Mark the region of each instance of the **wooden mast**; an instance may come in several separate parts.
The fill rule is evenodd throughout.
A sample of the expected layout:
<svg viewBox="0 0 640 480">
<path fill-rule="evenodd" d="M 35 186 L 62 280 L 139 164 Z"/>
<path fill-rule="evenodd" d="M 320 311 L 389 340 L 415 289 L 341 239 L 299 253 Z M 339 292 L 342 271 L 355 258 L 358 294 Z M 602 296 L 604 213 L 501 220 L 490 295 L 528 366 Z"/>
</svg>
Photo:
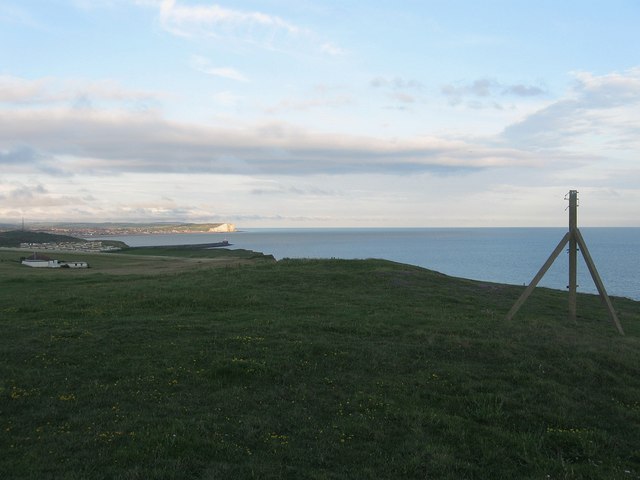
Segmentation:
<svg viewBox="0 0 640 480">
<path fill-rule="evenodd" d="M 569 293 L 568 306 L 569 314 L 569 320 L 576 322 L 577 302 L 577 243 L 575 233 L 577 229 L 577 190 L 570 190 L 569 195 L 569 232 L 570 236 L 569 241 L 569 283 L 568 287 Z"/>
<path fill-rule="evenodd" d="M 624 332 L 602 281 L 598 273 L 583 237 L 577 226 L 577 191 L 572 189 L 569 193 L 569 230 L 522 294 L 507 314 L 506 320 L 511 320 L 533 291 L 538 283 L 553 263 L 565 246 L 569 243 L 569 319 L 575 321 L 577 309 L 577 252 L 579 247 L 600 296 L 607 309 L 612 322 L 620 334 L 624 336 Z"/>
</svg>

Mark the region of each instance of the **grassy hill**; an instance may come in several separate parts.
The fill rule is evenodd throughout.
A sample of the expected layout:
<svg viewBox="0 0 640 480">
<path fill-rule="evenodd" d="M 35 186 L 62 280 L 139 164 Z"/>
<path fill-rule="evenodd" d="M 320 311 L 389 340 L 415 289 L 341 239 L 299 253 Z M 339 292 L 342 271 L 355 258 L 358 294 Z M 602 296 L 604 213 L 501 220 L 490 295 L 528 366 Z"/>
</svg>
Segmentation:
<svg viewBox="0 0 640 480">
<path fill-rule="evenodd" d="M 137 247 L 129 247 L 117 252 L 121 254 L 137 256 L 153 256 L 183 258 L 211 258 L 228 259 L 233 258 L 262 261 L 275 261 L 274 255 L 266 255 L 262 253 L 244 249 L 212 248 L 207 247 L 210 244 L 195 244 L 193 245 L 155 246 Z"/>
<path fill-rule="evenodd" d="M 616 297 L 613 301 L 627 335 L 618 336 L 597 296 L 579 295 L 577 323 L 567 322 L 566 293 L 539 288 L 511 323 L 503 318 L 523 288 L 456 279 L 423 269 L 384 261 L 289 261 L 225 264 L 191 262 L 195 266 L 141 275 L 130 266 L 156 262 L 157 256 L 102 255 L 89 272 L 34 271 L 20 267 L 8 252 L 0 252 L 0 413 L 0 476 L 4 478 L 129 479 L 308 478 L 321 479 L 442 478 L 585 478 L 602 479 L 640 477 L 640 303 Z"/>
<path fill-rule="evenodd" d="M 84 242 L 87 240 L 65 235 L 52 234 L 41 232 L 25 230 L 11 230 L 13 231 L 0 232 L 0 246 L 5 247 L 19 247 L 21 243 L 51 243 L 74 242 Z"/>
<path fill-rule="evenodd" d="M 51 233 L 24 230 L 13 230 L 15 231 L 0 232 L 0 247 L 18 248 L 23 243 L 89 243 L 91 241 L 71 236 Z M 104 245 L 110 245 L 119 248 L 128 248 L 125 242 L 114 240 L 99 240 Z"/>
</svg>

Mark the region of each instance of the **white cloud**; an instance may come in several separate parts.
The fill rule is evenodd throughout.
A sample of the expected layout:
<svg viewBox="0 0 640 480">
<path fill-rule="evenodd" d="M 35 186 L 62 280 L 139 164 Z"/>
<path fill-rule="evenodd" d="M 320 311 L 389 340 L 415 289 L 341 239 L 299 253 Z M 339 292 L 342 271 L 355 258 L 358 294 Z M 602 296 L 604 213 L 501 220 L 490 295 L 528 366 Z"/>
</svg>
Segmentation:
<svg viewBox="0 0 640 480">
<path fill-rule="evenodd" d="M 370 81 L 370 85 L 375 88 L 390 88 L 396 90 L 418 90 L 422 88 L 422 83 L 414 79 L 407 79 L 400 77 L 389 77 L 379 76 L 374 78 Z"/>
<path fill-rule="evenodd" d="M 224 91 L 214 94 L 213 97 L 214 101 L 218 104 L 227 107 L 233 107 L 238 105 L 242 101 L 243 97 L 229 91 Z"/>
<path fill-rule="evenodd" d="M 29 211 L 34 212 L 38 211 L 45 215 L 53 210 L 62 210 L 76 207 L 87 204 L 87 198 L 82 195 L 73 194 L 69 195 L 52 192 L 41 183 L 27 184 L 18 182 L 11 184 L 4 184 L 0 183 L 0 197 L 3 201 L 0 209 L 0 213 L 8 217 L 8 212 L 20 212 Z"/>
<path fill-rule="evenodd" d="M 46 79 L 29 80 L 6 75 L 0 75 L 0 103 L 27 103 L 40 102 L 51 98 L 51 94 L 46 90 L 51 81 Z"/>
<path fill-rule="evenodd" d="M 174 0 L 163 0 L 160 6 L 160 22 L 166 30 L 176 35 L 191 37 L 196 36 L 236 37 L 243 36 L 254 41 L 260 36 L 260 42 L 280 32 L 289 35 L 296 35 L 300 33 L 301 29 L 279 17 L 261 12 L 253 12 L 226 8 L 218 5 L 185 5 Z"/>
<path fill-rule="evenodd" d="M 409 103 L 407 104 L 415 103 L 417 100 L 415 96 L 411 95 L 401 92 L 396 92 L 391 95 L 391 97 L 399 102 L 404 103 Z"/>
<path fill-rule="evenodd" d="M 564 97 L 505 129 L 504 136 L 508 141 L 521 146 L 540 149 L 561 148 L 566 150 L 579 149 L 588 155 L 604 154 L 611 149 L 625 150 L 640 148 L 640 67 L 623 72 L 599 76 L 583 72 L 574 74 L 576 80 L 573 89 Z"/>
<path fill-rule="evenodd" d="M 302 52 L 313 55 L 318 53 L 335 57 L 343 56 L 349 53 L 343 47 L 304 26 L 296 24 L 278 15 L 260 11 L 230 8 L 213 3 L 201 4 L 192 4 L 179 0 L 136 0 L 135 4 L 157 8 L 159 23 L 163 29 L 173 35 L 190 39 L 215 39 L 217 47 L 222 43 L 233 48 L 249 46 L 271 51 L 284 52 L 295 54 Z"/>
<path fill-rule="evenodd" d="M 212 75 L 242 82 L 248 82 L 248 79 L 242 74 L 235 69 L 230 67 L 220 67 L 214 68 L 209 69 L 207 73 L 209 73 Z"/>
<path fill-rule="evenodd" d="M 343 94 L 341 95 L 331 95 L 322 94 L 300 99 L 283 99 L 275 105 L 264 108 L 264 112 L 272 115 L 287 112 L 295 111 L 304 112 L 319 108 L 340 108 L 355 103 L 351 96 Z"/>
<path fill-rule="evenodd" d="M 190 62 L 193 68 L 205 74 L 242 82 L 249 82 L 249 79 L 243 74 L 234 68 L 230 67 L 214 67 L 207 58 L 197 55 L 193 55 Z"/>
<path fill-rule="evenodd" d="M 475 182 L 500 184 L 503 191 L 516 192 L 530 183 L 545 185 L 545 191 L 536 189 L 541 196 L 558 189 L 597 187 L 604 178 L 610 191 L 631 191 L 640 179 L 632 153 L 639 151 L 640 72 L 632 70 L 608 75 L 576 74 L 574 86 L 567 95 L 521 120 L 496 137 L 475 138 L 460 136 L 458 141 L 422 136 L 390 138 L 342 133 L 320 133 L 281 122 L 244 122 L 229 120 L 224 125 L 245 125 L 237 128 L 172 121 L 152 112 L 138 112 L 110 106 L 87 109 L 71 108 L 66 104 L 82 90 L 95 99 L 107 99 L 119 106 L 122 99 L 149 97 L 145 92 L 132 92 L 109 82 L 75 82 L 50 79 L 26 80 L 3 76 L 3 106 L 0 110 L 0 170 L 6 177 L 34 179 L 27 189 L 16 188 L 0 191 L 4 205 L 0 212 L 5 218 L 29 203 L 29 215 L 86 216 L 97 215 L 127 218 L 203 218 L 203 199 L 184 200 L 185 192 L 158 188 L 158 197 L 127 195 L 117 207 L 109 204 L 114 191 L 125 191 L 134 178 L 145 178 L 145 192 L 151 178 L 183 178 L 184 185 L 200 177 L 278 179 L 278 184 L 248 187 L 239 192 L 225 192 L 243 201 L 243 210 L 222 212 L 249 220 L 254 208 L 254 218 L 281 219 L 330 223 L 340 216 L 337 205 L 346 201 L 370 223 L 379 221 L 371 205 L 385 206 L 387 214 L 406 212 L 402 222 L 419 224 L 419 209 L 411 210 L 411 205 L 427 201 L 406 185 L 409 178 L 424 177 L 440 189 L 457 183 L 476 189 Z M 334 88 L 319 85 L 311 98 L 284 102 L 278 108 L 304 111 L 350 100 Z M 42 180 L 92 184 L 96 178 L 113 180 L 111 193 L 95 194 L 93 199 L 80 191 L 61 186 L 54 188 Z M 417 87 L 405 79 L 379 80 L 383 92 L 409 104 Z M 478 223 L 507 225 L 514 209 L 493 210 L 482 217 L 477 207 Z M 362 190 L 350 198 L 347 189 L 334 188 L 337 177 L 347 178 Z M 450 224 L 468 224 L 475 219 L 452 207 Z M 306 204 L 280 212 L 283 197 L 298 199 Z M 220 92 L 214 98 L 231 106 L 239 100 L 232 92 Z M 399 183 L 383 194 L 363 179 L 379 178 L 379 185 Z M 446 215 L 433 211 L 432 222 L 444 222 Z M 160 200 L 160 193 L 181 199 L 179 203 Z M 479 198 L 499 199 L 502 194 L 493 190 L 491 195 Z M 534 223 L 542 223 L 546 213 L 541 212 Z M 343 221 L 354 223 L 355 214 Z M 522 198 L 533 199 L 533 193 Z"/>
<path fill-rule="evenodd" d="M 282 123 L 255 124 L 251 127 L 236 129 L 171 122 L 152 114 L 93 110 L 45 109 L 47 110 L 0 111 L 0 149 L 7 151 L 22 145 L 38 154 L 40 168 L 57 168 L 64 172 L 107 174 L 143 171 L 241 173 L 281 174 L 371 172 L 407 172 L 427 170 L 471 169 L 507 166 L 516 163 L 529 164 L 532 159 L 525 153 L 506 148 L 493 148 L 426 137 L 390 139 L 342 134 L 319 134 Z"/>
<path fill-rule="evenodd" d="M 111 80 L 103 80 L 99 81 L 49 78 L 29 79 L 6 75 L 0 75 L 0 103 L 27 106 L 61 103 L 77 105 L 79 101 L 84 103 L 103 102 L 129 103 L 153 105 L 164 95 L 160 93 L 152 93 L 127 89 L 121 86 L 118 82 Z"/>
<path fill-rule="evenodd" d="M 346 50 L 331 42 L 325 42 L 320 46 L 320 50 L 324 53 L 334 56 L 339 56 L 346 55 Z"/>
</svg>

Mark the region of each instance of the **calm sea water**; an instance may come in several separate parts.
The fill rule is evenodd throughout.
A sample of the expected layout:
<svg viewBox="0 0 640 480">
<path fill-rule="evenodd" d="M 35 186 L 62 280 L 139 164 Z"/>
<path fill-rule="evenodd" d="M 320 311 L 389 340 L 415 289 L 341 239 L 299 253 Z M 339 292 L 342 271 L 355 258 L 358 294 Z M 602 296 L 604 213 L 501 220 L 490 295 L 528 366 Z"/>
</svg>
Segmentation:
<svg viewBox="0 0 640 480">
<path fill-rule="evenodd" d="M 254 229 L 226 234 L 134 235 L 104 238 L 120 239 L 131 246 L 171 245 L 217 242 L 226 238 L 236 248 L 248 249 L 274 255 L 275 259 L 290 258 L 330 258 L 353 259 L 379 258 L 423 267 L 456 277 L 519 285 L 528 284 L 566 233 L 566 228 L 410 228 L 404 229 Z M 640 300 L 640 228 L 580 228 L 588 248 L 609 294 Z M 565 251 L 558 257 L 539 285 L 557 289 L 566 289 L 568 282 L 568 256 Z M 579 254 L 578 275 L 579 292 L 593 293 L 597 291 L 582 257 Z"/>
</svg>

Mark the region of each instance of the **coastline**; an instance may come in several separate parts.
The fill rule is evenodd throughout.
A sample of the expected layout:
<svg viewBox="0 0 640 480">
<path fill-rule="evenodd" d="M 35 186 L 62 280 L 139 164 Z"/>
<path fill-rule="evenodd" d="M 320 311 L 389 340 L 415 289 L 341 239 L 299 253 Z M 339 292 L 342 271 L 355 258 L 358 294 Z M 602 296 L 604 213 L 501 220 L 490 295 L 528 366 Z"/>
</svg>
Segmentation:
<svg viewBox="0 0 640 480">
<path fill-rule="evenodd" d="M 271 254 L 278 260 L 286 258 L 329 258 L 352 259 L 379 258 L 438 271 L 456 277 L 516 285 L 528 284 L 567 230 L 563 227 L 487 227 L 462 228 L 311 228 L 245 229 L 227 234 L 231 249 L 239 248 Z M 640 227 L 585 227 L 581 229 L 609 294 L 640 300 L 640 280 L 636 274 L 640 269 Z M 114 236 L 131 246 L 149 246 L 217 243 L 220 234 L 162 234 Z M 567 260 L 562 254 L 539 284 L 543 287 L 565 290 L 567 283 Z M 579 291 L 585 293 L 598 293 L 585 265 L 579 264 L 578 272 Z"/>
</svg>

